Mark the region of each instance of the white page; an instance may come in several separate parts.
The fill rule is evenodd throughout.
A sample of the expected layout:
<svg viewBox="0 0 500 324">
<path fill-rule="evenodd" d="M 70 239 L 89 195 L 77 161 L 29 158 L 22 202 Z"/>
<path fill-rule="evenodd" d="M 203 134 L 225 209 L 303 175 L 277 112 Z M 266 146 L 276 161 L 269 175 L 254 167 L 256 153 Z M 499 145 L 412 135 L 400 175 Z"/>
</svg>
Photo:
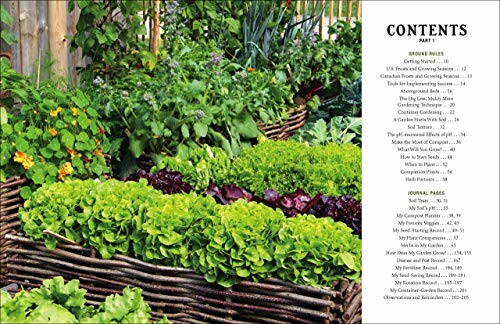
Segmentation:
<svg viewBox="0 0 500 324">
<path fill-rule="evenodd" d="M 363 323 L 499 323 L 499 51 L 499 2 L 493 1 L 363 1 Z"/>
</svg>

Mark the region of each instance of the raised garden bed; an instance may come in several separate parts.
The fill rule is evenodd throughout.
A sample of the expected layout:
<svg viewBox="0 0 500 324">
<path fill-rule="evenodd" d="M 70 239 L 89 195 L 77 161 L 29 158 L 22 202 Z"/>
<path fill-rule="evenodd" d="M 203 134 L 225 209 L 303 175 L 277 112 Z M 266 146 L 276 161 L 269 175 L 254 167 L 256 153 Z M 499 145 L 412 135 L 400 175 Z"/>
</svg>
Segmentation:
<svg viewBox="0 0 500 324">
<path fill-rule="evenodd" d="M 5 183 L 0 183 L 0 285 L 5 283 L 6 278 L 5 276 L 7 271 L 6 266 L 6 259 L 9 252 L 14 243 L 14 242 L 5 238 L 6 234 L 15 234 L 19 228 L 20 222 L 18 218 L 18 211 L 23 201 L 20 195 L 21 186 L 28 180 L 19 176 L 15 176 L 7 179 Z"/>
<path fill-rule="evenodd" d="M 306 123 L 307 117 L 307 110 L 305 105 L 300 105 L 295 108 L 291 109 L 287 112 L 289 117 L 286 121 L 282 122 L 277 122 L 271 125 L 266 125 L 261 122 L 257 123 L 257 125 L 265 134 L 269 139 L 278 140 L 285 140 L 291 136 Z"/>
<path fill-rule="evenodd" d="M 97 304 L 104 300 L 107 295 L 120 292 L 126 286 L 141 287 L 146 302 L 152 307 L 152 315 L 155 320 L 165 315 L 174 323 L 198 323 L 202 322 L 219 323 L 359 323 L 361 319 L 361 285 L 345 279 L 334 282 L 331 288 L 317 288 L 289 283 L 274 279 L 268 279 L 259 283 L 244 281 L 230 288 L 224 288 L 218 285 L 209 283 L 200 275 L 189 269 L 158 266 L 125 256 L 116 254 L 109 261 L 97 258 L 94 250 L 73 245 L 61 244 L 53 251 L 48 250 L 43 244 L 17 235 L 8 234 L 6 238 L 16 244 L 11 248 L 7 261 L 8 281 L 28 287 L 38 287 L 44 279 L 62 275 L 67 280 L 75 278 L 80 279 L 81 287 L 86 289 L 88 303 Z"/>
</svg>

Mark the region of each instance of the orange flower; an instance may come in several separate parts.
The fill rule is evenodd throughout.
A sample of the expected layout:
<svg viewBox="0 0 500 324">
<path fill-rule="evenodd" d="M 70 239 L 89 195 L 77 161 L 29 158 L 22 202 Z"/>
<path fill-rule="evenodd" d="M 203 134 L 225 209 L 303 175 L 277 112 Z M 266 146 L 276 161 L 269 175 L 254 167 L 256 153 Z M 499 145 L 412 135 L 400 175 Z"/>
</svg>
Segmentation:
<svg viewBox="0 0 500 324">
<path fill-rule="evenodd" d="M 58 179 L 64 181 L 64 177 L 67 175 L 71 174 L 73 172 L 73 168 L 70 162 L 66 162 L 61 169 L 58 170 Z"/>
<path fill-rule="evenodd" d="M 96 156 L 103 156 L 103 154 L 102 150 L 98 149 L 94 150 L 93 154 Z"/>
<path fill-rule="evenodd" d="M 252 67 L 248 67 L 247 70 L 249 72 L 253 72 L 256 70 Z"/>
<path fill-rule="evenodd" d="M 75 150 L 69 149 L 71 148 L 66 147 L 67 152 L 70 154 L 72 160 L 75 156 L 81 157 L 81 154 L 79 153 Z"/>
<path fill-rule="evenodd" d="M 62 111 L 62 108 L 61 107 L 57 107 L 57 109 L 55 110 L 51 110 L 49 114 L 51 117 L 55 117 L 59 114 L 58 113 Z"/>
<path fill-rule="evenodd" d="M 72 107 L 71 109 L 70 107 L 71 113 L 72 111 L 73 116 L 78 116 L 79 114 L 78 109 L 74 107 Z"/>
<path fill-rule="evenodd" d="M 26 170 L 30 168 L 34 165 L 33 158 L 28 156 L 27 154 L 23 152 L 17 151 L 14 156 L 14 158 L 13 158 L 15 162 L 21 163 Z"/>
<path fill-rule="evenodd" d="M 54 128 L 50 128 L 49 131 L 49 132 L 51 135 L 51 136 L 55 137 L 58 133 Z"/>
</svg>

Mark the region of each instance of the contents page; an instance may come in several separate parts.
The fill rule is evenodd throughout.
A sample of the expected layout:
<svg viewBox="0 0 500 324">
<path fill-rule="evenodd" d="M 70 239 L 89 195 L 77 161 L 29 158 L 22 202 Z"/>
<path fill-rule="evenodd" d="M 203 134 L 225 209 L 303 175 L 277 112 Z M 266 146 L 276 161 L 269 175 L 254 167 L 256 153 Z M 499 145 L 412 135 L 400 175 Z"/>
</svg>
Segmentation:
<svg viewBox="0 0 500 324">
<path fill-rule="evenodd" d="M 363 220 L 365 231 L 363 238 L 363 323 L 498 323 L 499 269 L 499 188 L 498 13 L 498 2 L 478 1 L 368 2 L 364 3 L 363 58 L 363 138 Z"/>
</svg>

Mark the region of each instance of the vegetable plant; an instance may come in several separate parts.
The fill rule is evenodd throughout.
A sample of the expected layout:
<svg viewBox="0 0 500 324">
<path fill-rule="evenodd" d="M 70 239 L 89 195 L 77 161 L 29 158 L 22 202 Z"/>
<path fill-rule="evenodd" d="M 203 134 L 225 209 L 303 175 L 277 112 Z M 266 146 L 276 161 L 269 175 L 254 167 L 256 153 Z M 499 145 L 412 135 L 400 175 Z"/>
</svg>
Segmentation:
<svg viewBox="0 0 500 324">
<path fill-rule="evenodd" d="M 304 144 L 290 141 L 265 141 L 253 147 L 247 149 L 233 161 L 226 183 L 233 183 L 248 190 L 256 195 L 262 195 L 266 189 L 274 189 L 280 192 L 292 192 L 299 188 L 303 189 L 306 193 L 313 196 L 319 193 L 330 196 L 340 196 L 348 193 L 356 199 L 361 199 L 361 149 L 351 144 L 330 144 L 323 146 L 308 147 Z"/>
<path fill-rule="evenodd" d="M 327 285 L 330 278 L 339 278 L 345 275 L 356 280 L 360 275 L 360 240 L 346 225 L 325 225 L 324 221 L 311 216 L 301 221 L 299 228 L 323 228 L 325 239 L 335 242 L 314 243 L 315 236 L 310 237 L 312 244 L 298 242 L 300 235 L 282 212 L 256 202 L 237 201 L 229 205 L 220 205 L 211 197 L 203 197 L 194 193 L 165 195 L 147 185 L 145 179 L 139 182 L 110 180 L 100 184 L 91 180 L 74 180 L 63 183 L 48 184 L 36 191 L 19 212 L 24 232 L 33 239 L 44 240 L 47 247 L 52 250 L 56 245 L 55 238 L 44 236 L 43 230 L 47 229 L 71 239 L 79 244 L 96 248 L 103 258 L 109 258 L 115 253 L 126 254 L 148 262 L 170 266 L 188 267 L 204 275 L 207 281 L 229 287 L 243 279 L 256 281 L 272 276 L 278 276 L 294 282 L 315 285 Z M 326 269 L 324 277 L 322 273 L 309 274 L 303 265 L 317 264 Z M 293 256 L 305 246 L 309 253 L 300 252 L 300 257 Z"/>
<path fill-rule="evenodd" d="M 28 291 L 22 290 L 12 298 L 6 291 L 0 291 L 0 317 L 3 323 L 144 323 L 151 322 L 151 307 L 142 299 L 142 289 L 125 287 L 121 295 L 115 294 L 108 296 L 96 309 L 92 306 L 86 306 L 85 289 L 79 288 L 79 281 L 74 279 L 65 283 L 61 275 L 50 279 L 44 280 L 41 286 Z M 157 323 L 169 323 L 165 317 Z"/>
</svg>

